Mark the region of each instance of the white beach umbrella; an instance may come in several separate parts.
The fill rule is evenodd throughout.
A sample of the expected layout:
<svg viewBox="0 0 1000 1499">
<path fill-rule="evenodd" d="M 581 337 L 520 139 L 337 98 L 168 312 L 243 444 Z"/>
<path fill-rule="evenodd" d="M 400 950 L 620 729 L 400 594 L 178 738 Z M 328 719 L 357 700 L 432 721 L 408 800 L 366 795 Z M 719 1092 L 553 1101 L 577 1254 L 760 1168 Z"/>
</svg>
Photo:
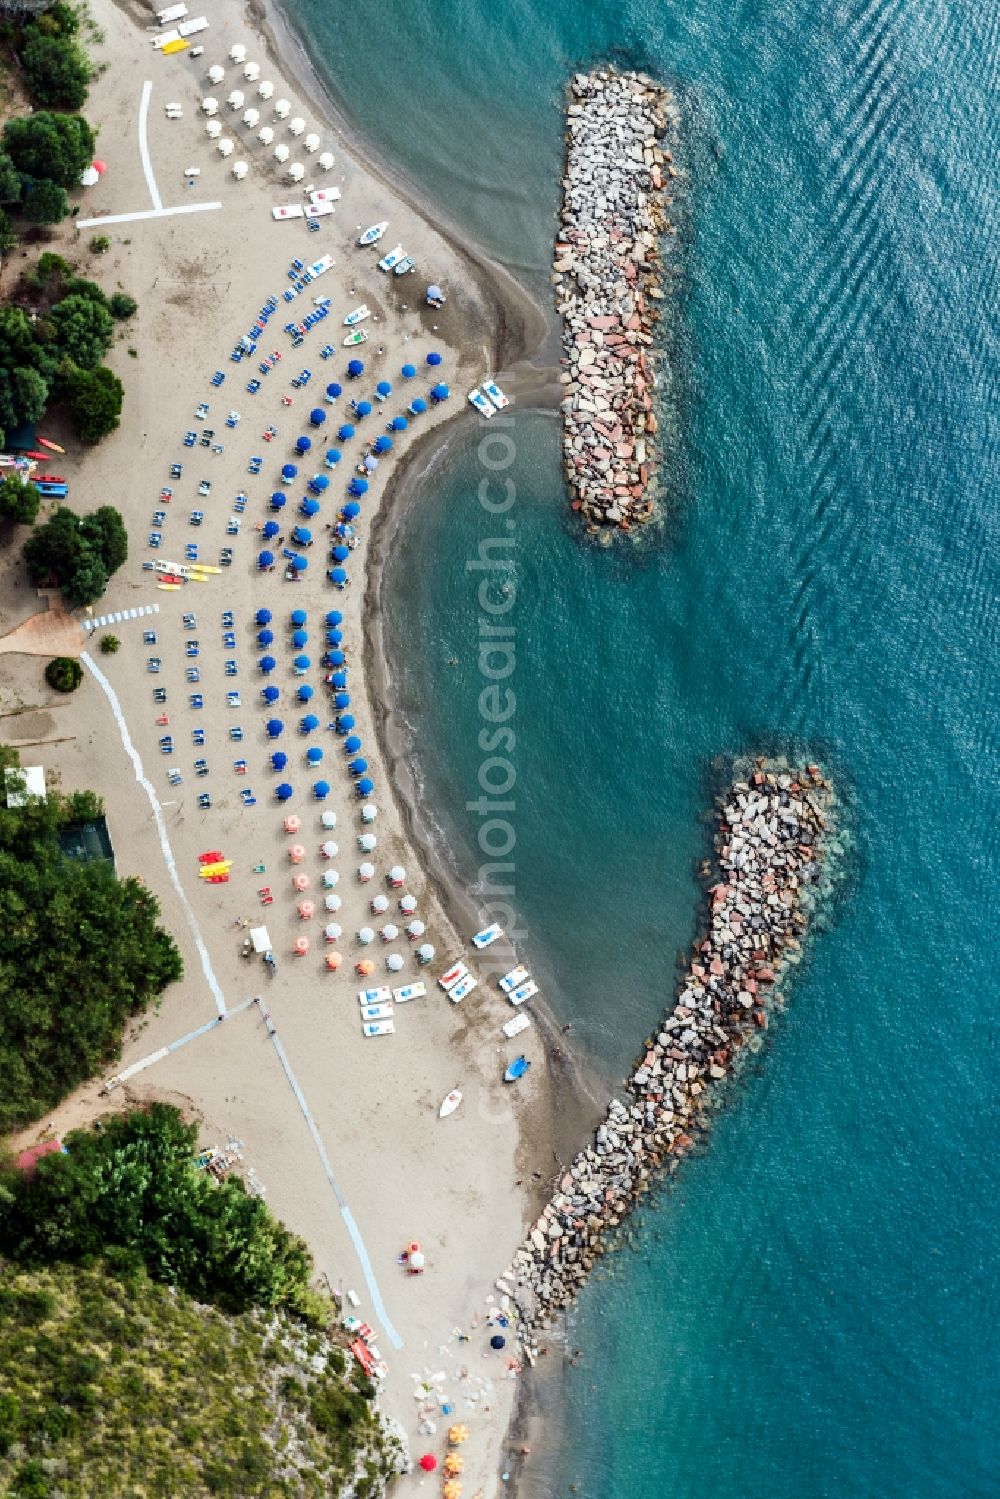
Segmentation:
<svg viewBox="0 0 1000 1499">
<path fill-rule="evenodd" d="M 230 50 L 229 56 L 232 61 L 238 64 L 244 63 L 247 53 L 247 49 L 245 45 L 237 43 L 232 46 Z"/>
<path fill-rule="evenodd" d="M 209 68 L 207 76 L 212 85 L 216 86 L 224 80 L 225 74 L 225 69 L 217 64 Z"/>
<path fill-rule="evenodd" d="M 398 903 L 400 911 L 404 914 L 408 915 L 414 913 L 417 907 L 417 902 L 414 896 L 407 894 L 400 898 Z"/>
<path fill-rule="evenodd" d="M 339 940 L 342 935 L 342 927 L 336 922 L 326 924 L 324 931 L 324 937 L 327 942 L 335 942 Z"/>
<path fill-rule="evenodd" d="M 314 133 L 310 133 L 305 136 L 303 143 L 304 148 L 307 152 L 312 153 L 318 150 L 320 143 L 320 137 Z"/>
<path fill-rule="evenodd" d="M 223 157 L 229 157 L 235 148 L 234 142 L 229 137 L 223 137 L 217 143 L 217 149 Z"/>
<path fill-rule="evenodd" d="M 373 914 L 383 914 L 388 910 L 389 904 L 387 897 L 381 894 L 376 896 L 371 900 L 370 905 Z"/>
<path fill-rule="evenodd" d="M 259 111 L 252 107 L 245 110 L 243 117 L 243 124 L 250 129 L 254 129 L 258 124 L 260 118 Z"/>
<path fill-rule="evenodd" d="M 340 909 L 342 902 L 340 897 L 334 893 L 330 893 L 324 899 L 324 903 L 325 909 L 329 912 L 336 912 Z"/>
<path fill-rule="evenodd" d="M 274 159 L 281 163 L 287 162 L 290 152 L 286 144 L 281 143 L 276 146 L 273 153 Z"/>
<path fill-rule="evenodd" d="M 406 928 L 407 935 L 411 940 L 416 940 L 423 936 L 426 930 L 425 925 L 421 920 L 415 919 L 408 924 Z"/>
<path fill-rule="evenodd" d="M 258 85 L 257 92 L 259 97 L 263 100 L 267 101 L 273 97 L 275 85 L 269 80 L 263 80 Z"/>
<path fill-rule="evenodd" d="M 299 182 L 304 178 L 305 170 L 301 164 L 296 162 L 291 164 L 288 168 L 288 176 L 294 182 Z"/>
<path fill-rule="evenodd" d="M 334 870 L 327 870 L 323 872 L 322 883 L 325 888 L 334 888 L 339 881 L 339 873 Z"/>
<path fill-rule="evenodd" d="M 210 140 L 216 140 L 221 136 L 223 128 L 222 123 L 214 119 L 207 122 L 206 127 L 206 133 Z"/>
<path fill-rule="evenodd" d="M 366 861 L 360 864 L 357 871 L 360 882 L 368 882 L 374 877 L 375 871 L 374 865 Z"/>
<path fill-rule="evenodd" d="M 301 136 L 305 130 L 305 121 L 300 117 L 294 117 L 289 123 L 288 130 L 295 136 Z"/>
<path fill-rule="evenodd" d="M 258 133 L 257 140 L 265 146 L 270 146 L 274 138 L 274 132 L 272 128 L 264 125 Z"/>
<path fill-rule="evenodd" d="M 248 164 L 242 160 L 237 160 L 232 167 L 232 176 L 238 181 L 244 180 L 248 174 Z"/>
<path fill-rule="evenodd" d="M 389 971 L 396 972 L 400 971 L 404 965 L 404 959 L 399 953 L 390 953 L 386 959 L 386 966 Z"/>
<path fill-rule="evenodd" d="M 381 935 L 383 942 L 390 942 L 394 940 L 398 937 L 398 928 L 392 923 L 387 923 L 381 930 Z"/>
<path fill-rule="evenodd" d="M 361 805 L 360 812 L 362 821 L 367 824 L 374 822 L 377 816 L 377 807 L 372 802 L 366 802 Z"/>
<path fill-rule="evenodd" d="M 363 945 L 368 945 L 374 940 L 375 934 L 374 930 L 370 927 L 365 926 L 358 930 L 357 935 L 358 942 Z"/>
<path fill-rule="evenodd" d="M 291 112 L 291 105 L 287 99 L 281 98 L 276 101 L 274 108 L 275 117 L 280 120 L 286 119 Z"/>
<path fill-rule="evenodd" d="M 213 97 L 209 96 L 204 98 L 201 103 L 201 108 L 204 113 L 209 116 L 215 115 L 218 111 L 219 106 L 217 100 Z"/>
<path fill-rule="evenodd" d="M 334 164 L 334 157 L 332 153 L 328 152 L 322 152 L 318 159 L 318 164 L 321 169 L 325 171 L 330 170 Z"/>
<path fill-rule="evenodd" d="M 227 99 L 228 104 L 231 109 L 236 110 L 243 109 L 245 102 L 245 94 L 240 90 L 233 90 L 229 95 Z"/>
<path fill-rule="evenodd" d="M 423 944 L 416 950 L 416 957 L 420 963 L 428 963 L 434 960 L 435 954 L 435 949 L 433 945 L 429 944 Z"/>
<path fill-rule="evenodd" d="M 248 62 L 244 69 L 244 78 L 249 82 L 257 82 L 260 76 L 260 65 L 255 62 Z"/>
<path fill-rule="evenodd" d="M 338 852 L 338 844 L 332 840 L 327 840 L 321 846 L 320 850 L 322 857 L 328 859 L 336 857 Z"/>
<path fill-rule="evenodd" d="M 336 814 L 331 811 L 324 811 L 321 815 L 321 826 L 325 829 L 330 830 L 336 828 L 337 819 Z"/>
<path fill-rule="evenodd" d="M 366 833 L 358 836 L 358 846 L 364 852 L 369 853 L 373 851 L 377 845 L 377 837 L 372 833 Z"/>
<path fill-rule="evenodd" d="M 100 181 L 100 175 L 93 166 L 88 166 L 81 175 L 80 180 L 81 186 L 87 187 L 95 185 Z"/>
<path fill-rule="evenodd" d="M 394 886 L 400 886 L 405 882 L 406 874 L 405 868 L 400 865 L 396 865 L 389 870 L 387 878 Z"/>
</svg>

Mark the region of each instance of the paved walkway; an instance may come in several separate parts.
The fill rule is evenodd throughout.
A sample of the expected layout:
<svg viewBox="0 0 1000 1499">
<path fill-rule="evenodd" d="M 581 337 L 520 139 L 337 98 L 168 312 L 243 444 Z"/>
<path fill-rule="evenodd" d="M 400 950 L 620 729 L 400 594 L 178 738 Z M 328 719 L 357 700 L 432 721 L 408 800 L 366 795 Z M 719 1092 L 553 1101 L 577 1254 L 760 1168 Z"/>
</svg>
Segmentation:
<svg viewBox="0 0 1000 1499">
<path fill-rule="evenodd" d="M 79 657 L 85 648 L 86 635 L 78 621 L 63 608 L 57 607 L 35 614 L 0 638 L 0 653 L 52 657 Z"/>
</svg>

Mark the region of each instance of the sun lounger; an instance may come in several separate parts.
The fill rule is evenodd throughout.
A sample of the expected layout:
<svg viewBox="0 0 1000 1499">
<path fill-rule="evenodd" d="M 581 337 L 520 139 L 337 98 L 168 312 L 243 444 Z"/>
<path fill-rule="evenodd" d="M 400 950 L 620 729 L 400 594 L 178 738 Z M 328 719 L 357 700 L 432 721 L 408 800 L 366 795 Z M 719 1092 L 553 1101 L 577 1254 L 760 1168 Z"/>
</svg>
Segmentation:
<svg viewBox="0 0 1000 1499">
<path fill-rule="evenodd" d="M 448 998 L 453 1003 L 459 1003 L 478 986 L 478 980 L 473 974 L 469 973 L 448 991 Z"/>
<path fill-rule="evenodd" d="M 538 993 L 538 985 L 533 981 L 530 980 L 509 993 L 508 997 L 511 1004 L 517 1007 Z"/>
<path fill-rule="evenodd" d="M 520 1012 L 502 1026 L 502 1031 L 505 1037 L 512 1039 L 530 1027 L 531 1023 L 530 1017 L 526 1013 Z"/>
<path fill-rule="evenodd" d="M 458 962 L 438 978 L 439 985 L 446 993 L 462 980 L 470 972 L 464 963 Z"/>
<path fill-rule="evenodd" d="M 384 1003 L 389 1001 L 393 995 L 390 986 L 380 986 L 380 987 L 358 991 L 358 1002 L 362 1006 Z"/>
<path fill-rule="evenodd" d="M 384 1021 L 393 1019 L 393 1008 L 391 1004 L 367 1005 L 361 1009 L 360 1015 L 363 1022 Z"/>
<path fill-rule="evenodd" d="M 395 1002 L 401 1004 L 426 996 L 426 985 L 420 981 L 391 990 Z"/>
<path fill-rule="evenodd" d="M 363 1035 L 367 1038 L 379 1037 L 394 1034 L 394 1024 L 391 1019 L 371 1022 L 363 1022 L 362 1027 Z"/>
</svg>

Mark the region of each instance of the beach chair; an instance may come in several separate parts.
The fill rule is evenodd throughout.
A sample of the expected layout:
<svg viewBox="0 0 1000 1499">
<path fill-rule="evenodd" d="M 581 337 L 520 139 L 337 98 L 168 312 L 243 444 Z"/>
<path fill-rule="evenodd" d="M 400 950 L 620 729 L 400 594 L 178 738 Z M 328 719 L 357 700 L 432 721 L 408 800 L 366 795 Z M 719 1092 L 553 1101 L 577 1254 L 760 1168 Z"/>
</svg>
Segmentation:
<svg viewBox="0 0 1000 1499">
<path fill-rule="evenodd" d="M 173 753 L 174 746 L 172 738 L 169 734 L 160 737 L 159 746 L 161 754 L 168 755 Z"/>
<path fill-rule="evenodd" d="M 186 669 L 186 679 L 188 683 L 193 684 L 200 682 L 200 668 L 196 667 L 190 667 Z"/>
<path fill-rule="evenodd" d="M 155 531 L 151 531 L 147 536 L 147 543 L 150 548 L 157 549 L 161 546 L 162 540 L 162 533 Z"/>
<path fill-rule="evenodd" d="M 147 672 L 154 674 L 158 674 L 161 666 L 160 658 L 156 657 L 149 657 L 147 660 Z"/>
<path fill-rule="evenodd" d="M 157 642 L 157 635 L 155 631 L 150 630 L 143 633 L 143 643 L 149 645 L 155 645 Z"/>
<path fill-rule="evenodd" d="M 222 611 L 221 622 L 224 629 L 233 629 L 235 626 L 235 616 L 233 610 L 227 610 Z"/>
<path fill-rule="evenodd" d="M 194 763 L 195 772 L 198 777 L 206 777 L 209 773 L 209 767 L 205 759 L 197 759 Z"/>
<path fill-rule="evenodd" d="M 226 631 L 223 636 L 223 643 L 224 649 L 236 649 L 236 637 L 235 632 L 230 631 Z"/>
<path fill-rule="evenodd" d="M 200 653 L 200 642 L 196 639 L 190 639 L 186 641 L 186 653 L 188 657 L 197 657 Z"/>
<path fill-rule="evenodd" d="M 205 732 L 204 728 L 194 728 L 192 731 L 192 742 L 195 747 L 200 747 L 204 745 L 205 741 Z"/>
<path fill-rule="evenodd" d="M 226 377 L 224 372 L 218 369 L 213 375 L 211 379 L 211 384 L 217 388 L 222 385 Z"/>
<path fill-rule="evenodd" d="M 227 707 L 241 707 L 240 693 L 237 691 L 229 691 L 227 694 Z M 240 733 L 242 738 L 242 729 Z"/>
<path fill-rule="evenodd" d="M 156 726 L 166 726 L 169 722 L 169 717 L 167 714 L 163 714 L 157 717 L 156 722 Z"/>
<path fill-rule="evenodd" d="M 235 659 L 227 659 L 224 663 L 224 667 L 225 675 L 229 677 L 235 677 L 238 673 L 238 667 Z"/>
<path fill-rule="evenodd" d="M 212 801 L 210 793 L 206 792 L 198 795 L 198 805 L 200 809 L 206 810 L 210 809 L 212 805 Z"/>
<path fill-rule="evenodd" d="M 262 887 L 258 890 L 258 894 L 262 906 L 268 906 L 273 903 L 273 895 L 270 887 Z"/>
<path fill-rule="evenodd" d="M 199 710 L 203 709 L 204 705 L 203 694 L 189 694 L 189 705 L 192 709 Z"/>
<path fill-rule="evenodd" d="M 154 689 L 153 695 L 155 704 L 164 704 L 167 700 L 167 692 L 165 688 L 159 687 Z"/>
<path fill-rule="evenodd" d="M 253 873 L 261 873 L 266 872 L 266 865 L 262 860 L 253 866 Z"/>
<path fill-rule="evenodd" d="M 199 557 L 199 549 L 197 544 L 193 543 L 188 543 L 185 547 L 185 559 L 189 562 L 196 562 Z"/>
<path fill-rule="evenodd" d="M 229 729 L 229 739 L 234 742 L 242 742 L 244 738 L 244 732 L 242 726 L 236 725 L 232 725 Z"/>
<path fill-rule="evenodd" d="M 185 630 L 191 630 L 197 627 L 197 615 L 192 612 L 187 612 L 182 615 L 182 624 Z"/>
<path fill-rule="evenodd" d="M 247 763 L 245 759 L 238 759 L 234 761 L 234 770 L 237 775 L 245 775 L 247 772 Z"/>
<path fill-rule="evenodd" d="M 181 784 L 183 780 L 182 773 L 176 769 L 170 769 L 167 773 L 170 786 L 175 787 Z"/>
<path fill-rule="evenodd" d="M 257 804 L 257 799 L 250 788 L 246 788 L 240 791 L 241 801 L 243 805 L 249 807 Z"/>
</svg>

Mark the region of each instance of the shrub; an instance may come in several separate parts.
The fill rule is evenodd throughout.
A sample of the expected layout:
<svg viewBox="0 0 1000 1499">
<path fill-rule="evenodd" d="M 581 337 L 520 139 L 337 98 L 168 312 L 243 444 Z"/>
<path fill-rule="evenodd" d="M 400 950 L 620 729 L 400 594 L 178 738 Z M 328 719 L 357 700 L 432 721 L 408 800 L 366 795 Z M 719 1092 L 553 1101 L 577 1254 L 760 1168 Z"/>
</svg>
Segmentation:
<svg viewBox="0 0 1000 1499">
<path fill-rule="evenodd" d="M 115 635 L 105 635 L 101 638 L 99 648 L 102 654 L 108 655 L 117 653 L 120 647 L 120 640 Z"/>
<path fill-rule="evenodd" d="M 92 158 L 95 144 L 94 132 L 83 117 L 40 111 L 29 117 L 9 119 L 3 129 L 4 148 L 18 171 L 33 178 L 52 181 L 67 189 L 78 186 L 80 176 Z"/>
<path fill-rule="evenodd" d="M 90 604 L 100 597 L 107 585 L 109 575 L 119 567 L 127 555 L 127 537 L 120 517 L 113 507 L 105 506 L 88 516 L 81 518 L 64 506 L 59 506 L 42 527 L 37 528 L 25 541 L 23 551 L 30 578 L 38 587 L 54 576 L 70 608 Z"/>
<path fill-rule="evenodd" d="M 34 101 L 43 105 L 73 111 L 80 109 L 86 101 L 91 73 L 90 64 L 84 52 L 74 40 L 58 35 L 52 37 L 33 25 L 21 52 L 21 59 L 28 88 Z"/>
<path fill-rule="evenodd" d="M 135 299 L 124 293 L 113 293 L 108 300 L 108 308 L 114 318 L 120 320 L 125 320 L 132 317 L 137 310 L 138 305 Z"/>
<path fill-rule="evenodd" d="M 50 317 L 55 329 L 56 341 L 60 354 L 82 370 L 95 370 L 113 341 L 113 320 L 102 295 L 100 301 L 88 294 L 73 292 L 51 307 Z"/>
<path fill-rule="evenodd" d="M 120 379 L 109 369 L 102 367 L 91 371 L 77 371 L 72 379 L 69 396 L 76 424 L 77 434 L 83 442 L 95 443 L 118 427 L 124 396 L 124 388 Z"/>
<path fill-rule="evenodd" d="M 45 669 L 45 678 L 49 685 L 56 691 L 67 693 L 74 691 L 82 679 L 83 671 L 78 661 L 72 658 L 60 657 L 50 661 Z"/>
<path fill-rule="evenodd" d="M 27 187 L 22 204 L 22 209 L 26 218 L 35 223 L 42 224 L 54 224 L 59 222 L 69 214 L 69 202 L 64 188 L 57 183 L 47 180 L 36 180 Z"/>
<path fill-rule="evenodd" d="M 36 519 L 40 503 L 40 495 L 37 486 L 29 481 L 24 483 L 18 475 L 12 475 L 0 481 L 0 516 L 18 523 L 32 525 Z"/>
<path fill-rule="evenodd" d="M 89 243 L 89 248 L 92 253 L 99 254 L 105 253 L 110 247 L 111 241 L 109 236 L 105 235 L 98 235 L 92 237 Z"/>
</svg>

